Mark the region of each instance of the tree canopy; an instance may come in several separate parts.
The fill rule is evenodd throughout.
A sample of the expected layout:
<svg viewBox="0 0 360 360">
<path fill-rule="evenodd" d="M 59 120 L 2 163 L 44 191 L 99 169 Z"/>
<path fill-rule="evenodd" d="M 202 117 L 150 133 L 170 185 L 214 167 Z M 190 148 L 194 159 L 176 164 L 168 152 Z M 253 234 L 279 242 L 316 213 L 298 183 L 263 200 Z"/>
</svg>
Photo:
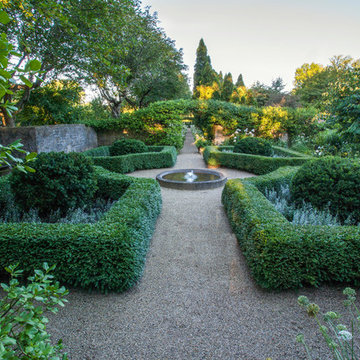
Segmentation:
<svg viewBox="0 0 360 360">
<path fill-rule="evenodd" d="M 32 83 L 25 84 L 15 77 L 12 88 L 22 90 L 21 95 L 15 98 L 8 93 L 6 101 L 13 102 L 20 112 L 29 99 L 31 91 L 52 80 L 66 77 L 70 79 L 98 86 L 103 99 L 107 100 L 115 116 L 125 101 L 132 106 L 140 107 L 152 101 L 170 99 L 189 95 L 187 80 L 181 52 L 176 49 L 173 41 L 159 28 L 156 16 L 148 10 L 142 10 L 138 0 L 51 0 L 44 2 L 33 0 L 10 0 L 3 3 L 12 20 L 1 29 L 6 33 L 15 50 L 23 55 L 18 61 L 9 61 L 15 68 L 20 66 L 29 59 L 38 59 L 41 63 L 41 71 L 37 78 L 30 79 Z M 0 109 L 7 121 L 7 125 L 14 125 L 14 119 L 9 118 L 4 109 Z"/>
</svg>

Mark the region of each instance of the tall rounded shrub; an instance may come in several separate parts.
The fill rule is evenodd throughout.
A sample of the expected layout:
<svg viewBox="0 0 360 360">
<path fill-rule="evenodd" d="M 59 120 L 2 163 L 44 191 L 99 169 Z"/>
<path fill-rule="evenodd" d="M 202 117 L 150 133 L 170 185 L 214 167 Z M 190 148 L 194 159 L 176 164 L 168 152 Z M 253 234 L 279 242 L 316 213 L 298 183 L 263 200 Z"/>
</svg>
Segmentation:
<svg viewBox="0 0 360 360">
<path fill-rule="evenodd" d="M 62 152 L 40 153 L 32 165 L 36 173 L 24 173 L 17 170 L 13 171 L 10 178 L 11 188 L 15 198 L 15 201 L 25 212 L 32 208 L 38 210 L 40 216 L 45 217 L 52 211 L 59 210 L 63 216 L 68 210 L 86 206 L 90 203 L 94 196 L 96 189 L 96 179 L 91 160 L 87 157 L 78 153 L 72 153 L 66 154 Z"/>
<path fill-rule="evenodd" d="M 144 142 L 134 139 L 124 139 L 126 138 L 115 141 L 112 145 L 109 150 L 111 156 L 116 156 L 125 155 L 133 153 L 138 153 L 147 152 L 148 149 Z"/>
<path fill-rule="evenodd" d="M 266 156 L 271 156 L 273 152 L 272 149 L 271 145 L 267 140 L 260 138 L 250 137 L 246 137 L 237 142 L 234 147 L 234 152 L 237 153 L 241 153 Z"/>
<path fill-rule="evenodd" d="M 331 213 L 338 216 L 341 221 L 346 220 L 350 215 L 355 222 L 360 222 L 360 162 L 352 159 L 346 159 L 335 157 L 325 157 L 305 163 L 295 175 L 291 183 L 291 194 L 296 204 L 300 205 L 303 201 L 311 203 L 315 207 L 319 209 L 323 209 L 328 207 Z"/>
</svg>

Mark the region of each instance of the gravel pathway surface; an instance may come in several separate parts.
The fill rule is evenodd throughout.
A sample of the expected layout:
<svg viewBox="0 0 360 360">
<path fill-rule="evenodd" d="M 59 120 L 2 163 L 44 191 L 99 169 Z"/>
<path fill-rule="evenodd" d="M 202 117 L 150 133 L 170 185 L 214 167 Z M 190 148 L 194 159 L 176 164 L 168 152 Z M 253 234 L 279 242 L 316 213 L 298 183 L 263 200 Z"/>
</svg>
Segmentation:
<svg viewBox="0 0 360 360">
<path fill-rule="evenodd" d="M 90 294 L 77 290 L 71 290 L 66 307 L 51 318 L 48 328 L 54 339 L 62 338 L 70 359 L 142 359 L 146 360 L 173 359 L 241 359 L 247 360 L 268 359 L 305 359 L 303 348 L 295 342 L 296 335 L 302 331 L 315 351 L 314 359 L 330 359 L 315 330 L 315 325 L 304 313 L 297 304 L 298 295 L 303 294 L 319 304 L 323 310 L 343 310 L 341 287 L 322 287 L 318 289 L 303 289 L 299 292 L 291 291 L 274 293 L 265 291 L 256 286 L 249 272 L 230 227 L 221 203 L 222 188 L 202 191 L 185 191 L 162 188 L 163 207 L 151 245 L 144 275 L 138 286 L 123 294 Z M 193 145 L 189 132 L 184 148 L 178 158 L 175 168 L 204 168 L 205 164 Z M 220 170 L 230 178 L 248 177 L 252 174 L 228 169 Z M 136 171 L 131 176 L 154 177 L 163 170 Z"/>
</svg>

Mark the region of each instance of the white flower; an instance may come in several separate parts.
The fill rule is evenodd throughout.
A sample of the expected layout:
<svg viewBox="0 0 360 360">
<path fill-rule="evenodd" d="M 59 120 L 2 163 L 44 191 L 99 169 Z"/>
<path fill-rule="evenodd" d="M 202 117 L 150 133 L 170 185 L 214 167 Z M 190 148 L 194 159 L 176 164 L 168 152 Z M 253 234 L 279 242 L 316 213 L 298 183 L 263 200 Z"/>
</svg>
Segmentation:
<svg viewBox="0 0 360 360">
<path fill-rule="evenodd" d="M 349 331 L 343 330 L 341 331 L 339 331 L 339 338 L 341 338 L 343 340 L 347 341 L 351 341 L 352 339 L 352 335 Z"/>
</svg>

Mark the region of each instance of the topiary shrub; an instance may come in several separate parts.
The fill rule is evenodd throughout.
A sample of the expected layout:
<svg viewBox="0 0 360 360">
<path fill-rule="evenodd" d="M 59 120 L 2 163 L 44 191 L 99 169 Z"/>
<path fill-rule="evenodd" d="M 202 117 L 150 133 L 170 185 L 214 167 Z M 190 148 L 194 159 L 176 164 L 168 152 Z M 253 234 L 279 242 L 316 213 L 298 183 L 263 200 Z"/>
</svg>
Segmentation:
<svg viewBox="0 0 360 360">
<path fill-rule="evenodd" d="M 125 155 L 133 153 L 141 153 L 146 152 L 149 150 L 148 149 L 144 142 L 134 139 L 121 139 L 116 141 L 112 144 L 112 145 L 109 150 L 110 152 L 110 156 L 116 156 Z"/>
<path fill-rule="evenodd" d="M 323 158 L 311 161 L 303 165 L 293 178 L 290 189 L 292 197 L 297 205 L 301 204 L 305 201 L 310 203 L 315 207 L 322 210 L 328 207 L 332 215 L 337 215 L 342 222 L 351 216 L 353 222 L 360 222 L 360 162 L 356 160 L 333 157 L 325 157 Z"/>
<path fill-rule="evenodd" d="M 89 204 L 93 198 L 96 190 L 96 179 L 91 160 L 87 157 L 78 153 L 72 153 L 66 154 L 62 152 L 40 153 L 32 166 L 36 172 L 34 173 L 24 173 L 17 170 L 13 171 L 10 177 L 10 185 L 15 198 L 15 202 L 25 211 L 29 211 L 31 208 L 38 209 L 40 217 L 45 217 L 51 211 L 59 210 L 63 216 L 69 209 L 81 208 Z"/>
<path fill-rule="evenodd" d="M 271 145 L 267 140 L 260 138 L 251 137 L 247 137 L 242 139 L 235 144 L 233 152 L 237 153 L 241 153 L 266 156 L 271 156 L 273 152 Z"/>
</svg>

